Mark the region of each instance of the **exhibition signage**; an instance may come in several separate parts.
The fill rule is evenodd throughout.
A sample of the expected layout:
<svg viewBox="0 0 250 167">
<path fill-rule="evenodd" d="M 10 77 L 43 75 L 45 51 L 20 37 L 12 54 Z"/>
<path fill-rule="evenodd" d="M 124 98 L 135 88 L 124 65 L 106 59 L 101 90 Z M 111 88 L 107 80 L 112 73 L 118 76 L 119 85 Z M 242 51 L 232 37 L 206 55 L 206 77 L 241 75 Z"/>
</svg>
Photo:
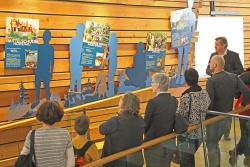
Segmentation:
<svg viewBox="0 0 250 167">
<path fill-rule="evenodd" d="M 174 48 L 178 48 L 184 45 L 190 44 L 191 40 L 190 42 L 191 38 L 188 36 L 192 35 L 192 33 L 190 29 L 190 22 L 194 20 L 192 20 L 193 16 L 190 15 L 194 14 L 187 8 L 188 9 L 183 9 L 171 12 L 171 47 Z M 195 18 L 194 19 L 195 21 Z"/>
<path fill-rule="evenodd" d="M 149 71 L 157 72 L 164 71 L 165 61 L 166 50 L 167 36 L 166 32 L 151 32 L 147 34 L 147 43 L 145 56 L 146 58 L 146 69 Z"/>
<path fill-rule="evenodd" d="M 81 58 L 81 65 L 83 66 L 96 67 L 104 68 L 106 65 L 105 61 L 107 56 L 108 49 L 108 45 L 110 33 L 110 26 L 106 24 L 103 24 L 90 21 L 87 21 L 83 39 L 83 52 Z"/>
<path fill-rule="evenodd" d="M 35 19 L 17 18 L 10 17 L 6 17 L 6 30 L 5 51 L 5 68 L 36 68 L 37 63 L 38 49 L 38 40 L 39 24 L 39 20 Z"/>
</svg>

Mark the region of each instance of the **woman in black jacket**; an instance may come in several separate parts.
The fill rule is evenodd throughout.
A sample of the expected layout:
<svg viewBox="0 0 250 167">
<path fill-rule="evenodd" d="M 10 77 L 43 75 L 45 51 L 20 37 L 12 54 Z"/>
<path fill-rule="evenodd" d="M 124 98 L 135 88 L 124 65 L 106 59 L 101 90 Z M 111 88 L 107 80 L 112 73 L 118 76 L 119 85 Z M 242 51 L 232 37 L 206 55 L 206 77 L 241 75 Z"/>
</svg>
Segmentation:
<svg viewBox="0 0 250 167">
<path fill-rule="evenodd" d="M 138 97 L 131 93 L 126 93 L 120 100 L 119 106 L 120 108 L 118 116 L 113 117 L 106 122 L 101 125 L 99 130 L 102 135 L 105 135 L 105 140 L 104 144 L 102 158 L 118 152 L 134 147 L 141 145 L 143 142 L 143 136 L 145 124 L 143 118 L 139 114 L 140 105 L 140 101 Z M 109 163 L 103 166 L 110 167 L 142 167 L 144 162 L 143 160 L 142 151 L 135 153 L 119 159 Z"/>
</svg>

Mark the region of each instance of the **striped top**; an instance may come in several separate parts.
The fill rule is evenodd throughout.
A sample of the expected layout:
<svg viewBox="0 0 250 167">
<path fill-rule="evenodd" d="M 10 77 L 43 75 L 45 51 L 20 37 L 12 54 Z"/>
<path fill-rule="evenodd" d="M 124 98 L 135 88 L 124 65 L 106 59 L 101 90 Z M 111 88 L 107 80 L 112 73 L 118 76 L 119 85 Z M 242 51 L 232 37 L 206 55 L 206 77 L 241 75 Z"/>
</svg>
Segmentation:
<svg viewBox="0 0 250 167">
<path fill-rule="evenodd" d="M 35 146 L 36 162 L 36 166 L 39 167 L 66 167 L 66 150 L 71 147 L 72 147 L 72 144 L 70 136 L 67 130 L 66 129 L 58 128 L 55 128 L 51 129 L 37 129 L 35 132 Z M 30 131 L 27 136 L 24 145 L 23 149 L 21 153 L 22 155 L 26 155 L 29 154 L 30 150 L 30 139 L 31 131 Z"/>
</svg>

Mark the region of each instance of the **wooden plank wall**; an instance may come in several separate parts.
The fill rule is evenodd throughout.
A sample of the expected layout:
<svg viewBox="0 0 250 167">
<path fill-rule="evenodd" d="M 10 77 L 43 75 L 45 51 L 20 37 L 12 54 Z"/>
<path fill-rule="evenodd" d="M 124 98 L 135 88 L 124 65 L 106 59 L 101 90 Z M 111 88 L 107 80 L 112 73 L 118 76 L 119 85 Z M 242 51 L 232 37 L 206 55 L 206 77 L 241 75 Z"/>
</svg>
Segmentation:
<svg viewBox="0 0 250 167">
<path fill-rule="evenodd" d="M 10 0 L 6 1 L 0 1 L 0 121 L 4 121 L 10 104 L 11 100 L 17 100 L 18 96 L 19 83 L 23 80 L 25 88 L 34 100 L 34 71 L 25 69 L 23 70 L 4 70 L 4 47 L 5 25 L 5 17 L 10 16 L 33 18 L 40 20 L 40 24 L 39 43 L 45 29 L 50 29 L 52 33 L 52 38 L 51 42 L 55 49 L 55 68 L 52 82 L 51 83 L 52 90 L 60 94 L 62 98 L 68 89 L 70 76 L 69 69 L 69 42 L 71 37 L 75 35 L 75 28 L 77 23 L 89 20 L 110 24 L 112 31 L 117 33 L 118 37 L 118 67 L 117 72 L 127 67 L 133 66 L 133 57 L 136 52 L 136 43 L 146 41 L 146 34 L 150 31 L 167 31 L 168 39 L 166 65 L 167 73 L 171 65 L 177 66 L 177 55 L 176 51 L 170 49 L 170 26 L 169 17 L 171 11 L 187 7 L 185 0 L 167 0 L 163 1 L 147 0 L 141 0 L 137 1 L 131 0 L 86 0 L 72 1 L 68 0 L 64 1 L 54 0 L 45 1 L 17 0 Z M 20 127 L 0 132 L 0 166 L 12 166 L 21 149 L 26 135 L 29 130 L 40 126 L 41 125 L 37 122 Z M 96 105 L 88 107 L 88 115 L 91 121 L 90 131 L 92 140 L 100 140 L 103 138 L 98 132 L 99 124 L 113 116 L 118 110 L 117 106 L 119 98 Z M 73 122 L 76 116 L 82 114 L 77 112 L 73 114 L 66 114 L 62 121 L 57 126 L 68 128 L 72 135 L 74 135 L 72 129 Z M 141 98 L 141 111 L 143 115 L 145 109 L 146 103 L 152 95 L 152 91 L 148 90 L 138 94 Z M 84 70 L 82 81 L 86 82 L 87 78 L 90 78 L 93 83 L 97 75 L 97 71 L 91 70 Z M 195 12 L 198 5 L 197 0 L 194 10 Z M 42 91 L 42 95 L 44 98 L 44 92 Z"/>
<path fill-rule="evenodd" d="M 40 19 L 40 25 L 39 42 L 41 43 L 42 34 L 46 28 L 52 31 L 52 39 L 50 43 L 55 47 L 55 62 L 53 78 L 51 82 L 52 92 L 58 92 L 62 98 L 69 88 L 70 81 L 69 64 L 69 42 L 71 37 L 75 35 L 75 30 L 77 23 L 81 22 L 85 23 L 86 20 L 92 20 L 98 22 L 110 24 L 113 32 L 116 32 L 118 36 L 118 67 L 117 72 L 127 67 L 133 66 L 133 57 L 136 52 L 136 43 L 146 41 L 146 34 L 150 31 L 167 31 L 168 35 L 168 42 L 170 41 L 170 26 L 169 17 L 171 11 L 186 7 L 186 0 L 167 0 L 163 1 L 147 0 L 141 0 L 137 1 L 131 0 L 79 0 L 75 1 L 65 0 L 35 0 L 10 0 L 6 1 L 0 1 L 0 122 L 6 120 L 6 116 L 9 109 L 9 106 L 12 100 L 17 101 L 18 97 L 19 84 L 23 80 L 24 86 L 31 97 L 32 102 L 35 96 L 34 91 L 34 71 L 30 69 L 16 70 L 8 70 L 4 69 L 4 51 L 5 29 L 5 18 L 8 16 Z M 170 50 L 170 44 L 168 43 L 167 50 L 166 67 L 167 73 L 171 65 L 177 66 L 177 56 L 175 50 Z M 98 72 L 94 70 L 83 70 L 83 75 L 82 79 L 83 83 L 89 78 L 94 82 Z M 44 91 L 41 91 L 41 96 L 44 97 Z M 195 3 L 196 8 L 199 4 Z"/>
<path fill-rule="evenodd" d="M 34 97 L 34 71 L 30 70 L 5 70 L 3 67 L 4 61 L 4 50 L 5 16 L 12 16 L 34 18 L 40 19 L 40 39 L 45 28 L 52 31 L 52 43 L 55 48 L 55 71 L 51 85 L 53 91 L 57 92 L 62 96 L 68 90 L 69 84 L 69 48 L 68 46 L 70 38 L 75 35 L 75 28 L 77 23 L 81 22 L 85 23 L 86 19 L 110 24 L 113 32 L 117 32 L 119 45 L 118 50 L 118 71 L 133 65 L 133 57 L 135 54 L 136 43 L 140 41 L 145 42 L 147 31 L 167 31 L 170 37 L 170 27 L 169 16 L 171 11 L 186 7 L 186 0 L 140 0 L 136 1 L 132 0 L 77 0 L 73 1 L 67 0 L 63 1 L 57 0 L 42 1 L 22 0 L 9 0 L 7 1 L 0 1 L 0 121 L 5 120 L 7 110 L 12 99 L 17 100 L 18 96 L 18 88 L 20 81 L 24 81 L 24 85 L 33 99 Z M 12 166 L 22 147 L 26 135 L 29 130 L 41 126 L 36 122 L 31 124 L 16 128 L 0 132 L 0 167 Z M 113 116 L 118 110 L 117 105 L 119 98 L 114 98 L 113 100 L 107 101 L 100 104 L 87 107 L 89 110 L 88 115 L 91 121 L 90 131 L 92 140 L 101 140 L 102 136 L 98 132 L 99 124 Z M 217 9 L 234 10 L 239 10 L 245 19 L 245 49 L 246 67 L 250 66 L 249 56 L 250 28 L 249 24 L 250 12 L 250 2 L 247 0 L 220 0 L 216 1 Z M 58 123 L 58 127 L 67 127 L 73 136 L 72 126 L 75 117 L 82 113 L 77 112 L 72 114 L 66 114 L 62 122 Z M 177 65 L 177 55 L 176 51 L 170 49 L 170 43 L 167 45 L 166 69 L 168 73 L 170 65 Z M 143 114 L 147 101 L 152 95 L 150 89 L 137 94 L 141 97 L 141 113 Z M 83 83 L 89 76 L 94 83 L 97 71 L 85 70 L 83 73 Z M 202 8 L 198 9 L 200 14 L 205 15 L 209 14 L 209 2 L 203 0 Z M 182 90 L 172 90 L 173 94 L 178 96 Z M 194 7 L 195 12 L 199 7 L 199 1 L 197 0 Z M 202 80 L 201 85 L 206 84 Z M 193 59 L 193 48 L 191 54 Z M 170 38 L 168 38 L 168 42 L 170 42 Z"/>
</svg>

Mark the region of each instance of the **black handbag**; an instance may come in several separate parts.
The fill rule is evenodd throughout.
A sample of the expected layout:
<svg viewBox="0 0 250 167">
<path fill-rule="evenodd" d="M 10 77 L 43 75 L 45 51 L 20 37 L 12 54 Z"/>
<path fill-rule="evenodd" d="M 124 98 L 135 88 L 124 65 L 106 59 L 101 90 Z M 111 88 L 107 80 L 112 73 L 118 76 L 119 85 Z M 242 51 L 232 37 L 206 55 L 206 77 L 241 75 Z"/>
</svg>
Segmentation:
<svg viewBox="0 0 250 167">
<path fill-rule="evenodd" d="M 27 155 L 19 155 L 19 156 L 16 162 L 15 163 L 15 167 L 33 167 L 37 166 L 35 164 L 35 162 L 33 162 L 33 157 L 34 155 L 34 160 L 36 159 L 35 157 L 34 142 L 35 135 L 35 131 L 34 129 L 31 133 L 30 138 L 30 153 Z"/>
</svg>

